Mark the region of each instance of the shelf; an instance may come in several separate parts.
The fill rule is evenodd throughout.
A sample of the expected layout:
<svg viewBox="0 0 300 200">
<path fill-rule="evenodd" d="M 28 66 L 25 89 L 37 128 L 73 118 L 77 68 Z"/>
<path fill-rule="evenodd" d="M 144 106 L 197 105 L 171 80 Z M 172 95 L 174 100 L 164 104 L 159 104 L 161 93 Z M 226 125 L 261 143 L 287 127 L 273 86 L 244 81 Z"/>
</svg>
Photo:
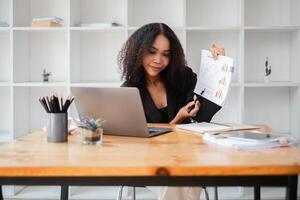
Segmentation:
<svg viewBox="0 0 300 200">
<path fill-rule="evenodd" d="M 287 32 L 300 31 L 300 26 L 247 26 L 243 29 L 245 29 L 245 31 L 250 32 Z"/>
<path fill-rule="evenodd" d="M 9 82 L 0 82 L 0 87 L 7 87 L 11 86 L 11 83 Z"/>
<path fill-rule="evenodd" d="M 241 27 L 233 27 L 235 26 L 229 27 L 231 26 L 225 27 L 216 27 L 218 26 L 212 27 L 196 27 L 198 26 L 191 27 L 191 26 L 186 28 L 187 31 L 191 31 L 208 32 L 233 32 L 240 31 L 241 29 Z"/>
<path fill-rule="evenodd" d="M 162 22 L 167 24 L 172 27 L 182 27 L 184 24 L 184 0 L 163 0 L 165 1 L 158 0 L 154 0 L 150 1 L 146 0 L 128 0 L 128 26 L 137 26 L 139 27 L 145 24 L 155 22 Z M 166 13 L 167 10 L 167 15 Z"/>
<path fill-rule="evenodd" d="M 284 87 L 271 87 L 266 90 L 261 87 L 256 88 L 254 87 L 250 87 L 245 89 L 245 123 L 254 124 L 266 124 L 270 127 L 277 132 L 282 133 L 288 133 L 292 132 L 291 129 L 291 110 L 293 105 L 290 104 L 291 100 L 293 96 L 292 91 L 288 89 L 288 90 Z"/>
<path fill-rule="evenodd" d="M 277 82 L 299 82 L 299 73 L 298 64 L 299 66 L 299 55 L 295 52 L 299 52 L 300 46 L 300 30 L 295 32 L 246 32 L 245 37 L 245 82 L 263 82 L 264 75 L 265 71 L 265 65 L 266 57 L 268 57 L 268 65 L 271 65 L 272 71 L 270 77 L 270 81 Z"/>
<path fill-rule="evenodd" d="M 230 85 L 230 87 L 241 87 L 243 85 L 241 83 L 237 82 L 231 82 Z"/>
<path fill-rule="evenodd" d="M 119 187 L 106 186 L 98 187 L 78 187 L 72 186 L 70 190 L 70 199 L 113 199 L 115 198 L 117 193 L 118 193 Z M 139 199 L 148 200 L 152 200 L 157 198 L 155 194 L 145 187 L 136 187 L 136 198 Z M 126 199 L 131 199 L 130 194 L 132 194 L 131 189 L 132 191 L 132 187 L 128 186 L 130 187 L 125 186 L 123 190 L 123 198 Z"/>
<path fill-rule="evenodd" d="M 300 18 L 299 9 L 300 5 L 299 1 L 295 0 L 272 0 L 271 4 L 269 0 L 245 0 L 245 26 L 275 26 L 296 25 L 300 25 Z"/>
<path fill-rule="evenodd" d="M 91 82 L 89 83 L 71 83 L 70 86 L 73 87 L 119 87 L 121 86 L 123 82 L 93 82 L 93 83 Z"/>
<path fill-rule="evenodd" d="M 19 193 L 13 196 L 13 199 L 40 199 L 43 195 L 43 197 L 47 197 L 47 199 L 59 199 L 61 187 L 59 186 L 25 186 Z"/>
<path fill-rule="evenodd" d="M 11 24 L 10 17 L 11 5 L 11 1 L 9 0 L 0 0 L 0 21 L 5 22 L 8 24 Z M 0 29 L 1 31 L 1 26 Z"/>
<path fill-rule="evenodd" d="M 42 81 L 42 74 L 44 69 L 51 74 L 49 78 L 49 82 L 65 82 L 67 78 L 68 48 L 67 33 L 57 32 L 31 32 L 16 31 L 14 34 L 13 70 L 13 81 L 17 83 L 28 82 L 38 82 Z"/>
<path fill-rule="evenodd" d="M 187 26 L 205 26 L 203 27 L 210 26 L 225 27 L 232 26 L 239 26 L 241 21 L 240 12 L 240 0 L 228 0 L 224 1 L 214 0 L 186 0 L 186 10 Z"/>
<path fill-rule="evenodd" d="M 70 54 L 71 62 L 71 82 L 112 82 L 119 81 L 121 76 L 119 67 L 117 63 L 117 57 L 120 50 L 122 46 L 125 41 L 125 34 L 122 32 L 100 32 L 102 33 L 94 32 L 71 32 L 71 50 Z"/>
<path fill-rule="evenodd" d="M 13 83 L 13 86 L 18 87 L 66 87 L 67 85 L 67 83 L 65 82 L 25 82 L 21 83 Z"/>
<path fill-rule="evenodd" d="M 245 87 L 299 87 L 300 83 L 298 82 L 271 82 L 267 83 L 259 82 L 247 82 L 246 84 L 245 82 Z"/>
<path fill-rule="evenodd" d="M 3 33 L 9 33 L 10 29 L 10 27 L 0 27 L 0 34 Z"/>
<path fill-rule="evenodd" d="M 126 23 L 126 15 L 125 17 L 126 9 L 125 11 L 126 5 L 126 1 L 120 0 L 88 0 L 90 1 L 82 0 L 74 0 L 70 1 L 71 5 L 70 12 L 70 25 L 74 27 L 75 26 L 80 26 L 81 23 L 110 23 L 114 22 L 120 24 L 124 26 Z"/>
<path fill-rule="evenodd" d="M 1 100 L 0 101 L 0 108 L 1 112 L 0 117 L 0 141 L 1 143 L 1 139 L 8 139 L 13 136 L 12 135 L 8 136 L 9 132 L 11 135 L 12 121 L 12 107 L 11 88 L 9 87 L 0 87 Z M 2 134 L 3 132 L 3 136 Z"/>
<path fill-rule="evenodd" d="M 118 27 L 71 27 L 70 30 L 73 31 L 92 32 L 114 32 L 125 31 L 125 27 L 121 26 L 116 26 Z"/>
<path fill-rule="evenodd" d="M 42 0 L 44 1 L 36 0 L 23 0 L 21 1 L 14 1 L 13 4 L 13 26 L 16 27 L 29 27 L 31 26 L 31 22 L 33 18 L 54 17 L 58 17 L 64 20 L 64 21 L 63 25 L 66 26 L 68 17 L 67 16 L 67 0 Z"/>
<path fill-rule="evenodd" d="M 57 31 L 60 32 L 58 31 L 66 32 L 67 30 L 67 28 L 65 27 L 13 27 L 14 32 L 15 31 L 19 31 L 34 32 L 53 32 L 51 31 L 55 32 Z"/>
<path fill-rule="evenodd" d="M 0 32 L 0 71 L 0 83 L 3 82 L 10 82 L 11 80 L 11 75 L 10 58 L 10 48 L 11 50 L 10 43 L 10 34 L 5 32 Z"/>
</svg>

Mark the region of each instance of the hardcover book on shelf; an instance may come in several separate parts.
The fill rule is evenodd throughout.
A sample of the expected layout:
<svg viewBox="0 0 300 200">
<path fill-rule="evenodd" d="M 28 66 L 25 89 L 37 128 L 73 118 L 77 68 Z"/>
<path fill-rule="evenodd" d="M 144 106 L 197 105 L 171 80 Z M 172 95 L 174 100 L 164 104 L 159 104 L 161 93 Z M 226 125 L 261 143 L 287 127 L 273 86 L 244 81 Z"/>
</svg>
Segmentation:
<svg viewBox="0 0 300 200">
<path fill-rule="evenodd" d="M 33 18 L 32 21 L 32 26 L 35 27 L 57 27 L 62 26 L 64 20 L 60 18 L 56 17 L 50 17 L 46 18 Z"/>
<path fill-rule="evenodd" d="M 62 24 L 55 22 L 32 22 L 32 27 L 58 27 L 62 26 Z"/>
</svg>

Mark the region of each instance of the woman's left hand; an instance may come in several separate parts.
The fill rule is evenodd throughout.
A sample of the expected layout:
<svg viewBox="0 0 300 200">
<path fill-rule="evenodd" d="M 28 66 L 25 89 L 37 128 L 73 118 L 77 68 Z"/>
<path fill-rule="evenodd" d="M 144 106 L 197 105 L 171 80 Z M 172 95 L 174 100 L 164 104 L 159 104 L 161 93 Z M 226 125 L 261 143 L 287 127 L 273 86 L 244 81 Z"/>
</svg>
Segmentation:
<svg viewBox="0 0 300 200">
<path fill-rule="evenodd" d="M 225 49 L 223 48 L 218 48 L 216 44 L 214 43 L 212 43 L 210 47 L 210 50 L 212 54 L 214 60 L 216 60 L 219 55 L 221 55 L 225 56 Z"/>
</svg>

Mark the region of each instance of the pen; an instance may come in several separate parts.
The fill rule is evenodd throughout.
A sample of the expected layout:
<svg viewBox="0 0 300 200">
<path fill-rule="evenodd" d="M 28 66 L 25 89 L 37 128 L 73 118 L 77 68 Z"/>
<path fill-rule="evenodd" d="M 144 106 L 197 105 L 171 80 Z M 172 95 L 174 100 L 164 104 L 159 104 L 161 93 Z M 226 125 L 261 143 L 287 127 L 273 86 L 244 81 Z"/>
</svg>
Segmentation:
<svg viewBox="0 0 300 200">
<path fill-rule="evenodd" d="M 40 96 L 38 99 L 41 104 L 44 108 L 47 113 L 49 113 L 49 111 L 47 107 L 47 104 L 46 106 L 42 99 Z"/>
<path fill-rule="evenodd" d="M 201 97 L 195 94 L 193 98 L 194 102 L 194 104 L 188 108 L 188 113 L 189 113 L 195 108 L 196 102 L 198 99 L 199 101 L 199 97 Z"/>
<path fill-rule="evenodd" d="M 47 104 L 48 102 L 50 112 L 52 113 L 53 112 L 53 108 L 50 101 L 48 96 L 46 96 Z"/>
<path fill-rule="evenodd" d="M 65 111 L 63 109 L 63 99 L 61 95 L 61 112 Z"/>
<path fill-rule="evenodd" d="M 62 95 L 58 95 L 57 93 L 53 93 L 52 95 L 48 96 L 41 96 L 37 98 L 47 113 L 63 113 L 68 111 L 68 109 L 74 100 L 74 96 L 69 96 L 67 97 L 65 102 L 64 103 Z"/>
<path fill-rule="evenodd" d="M 42 97 L 42 101 L 44 104 L 48 112 L 50 112 L 49 106 L 48 105 L 45 99 L 45 97 Z"/>
</svg>

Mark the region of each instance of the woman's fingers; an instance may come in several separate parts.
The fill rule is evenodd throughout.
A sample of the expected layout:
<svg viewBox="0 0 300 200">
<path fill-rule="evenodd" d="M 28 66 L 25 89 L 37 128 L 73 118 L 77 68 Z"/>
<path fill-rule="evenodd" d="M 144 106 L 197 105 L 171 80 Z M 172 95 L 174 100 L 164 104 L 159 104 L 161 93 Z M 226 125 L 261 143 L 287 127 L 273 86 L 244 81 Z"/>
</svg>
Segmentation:
<svg viewBox="0 0 300 200">
<path fill-rule="evenodd" d="M 212 43 L 210 47 L 210 50 L 214 60 L 215 59 L 217 58 L 217 50 L 216 52 L 217 48 L 215 43 Z"/>
<path fill-rule="evenodd" d="M 187 103 L 185 107 L 188 108 L 194 105 L 195 103 L 195 101 L 192 101 L 188 103 L 188 105 Z"/>
<path fill-rule="evenodd" d="M 214 59 L 216 60 L 219 54 L 220 55 L 225 55 L 225 49 L 223 48 L 218 48 L 215 43 L 212 43 L 210 47 L 210 50 L 212 54 L 213 58 Z"/>
<path fill-rule="evenodd" d="M 189 113 L 191 117 L 195 117 L 197 114 L 199 110 L 201 105 L 199 101 L 196 101 L 195 107 L 190 111 L 192 112 Z"/>
<path fill-rule="evenodd" d="M 218 55 L 222 55 L 225 56 L 225 49 L 223 48 L 218 48 Z"/>
</svg>

